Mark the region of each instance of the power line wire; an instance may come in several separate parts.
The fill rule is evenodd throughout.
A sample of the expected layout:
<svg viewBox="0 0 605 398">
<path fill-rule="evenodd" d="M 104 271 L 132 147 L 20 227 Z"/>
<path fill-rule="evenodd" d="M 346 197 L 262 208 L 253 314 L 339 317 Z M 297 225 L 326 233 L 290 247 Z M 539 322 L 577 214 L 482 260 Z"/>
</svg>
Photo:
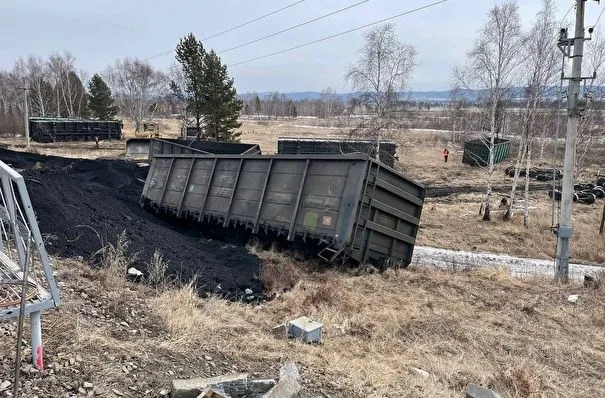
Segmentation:
<svg viewBox="0 0 605 398">
<path fill-rule="evenodd" d="M 266 14 L 254 19 L 241 24 L 223 31 L 216 34 L 211 35 L 201 39 L 202 40 L 208 40 L 215 37 L 219 36 L 255 22 L 282 11 L 292 7 L 305 1 L 306 0 L 300 0 L 293 3 L 272 12 Z"/>
<path fill-rule="evenodd" d="M 574 2 L 569 8 L 565 14 L 562 18 L 559 24 L 560 25 L 564 24 L 563 23 L 563 22 L 569 14 L 571 10 L 572 10 L 575 5 L 575 0 Z"/>
<path fill-rule="evenodd" d="M 364 0 L 348 6 L 329 13 L 309 20 L 279 31 L 247 42 L 218 52 L 219 53 L 223 53 L 237 49 L 266 39 L 293 30 L 297 28 L 317 21 L 328 17 L 345 11 L 358 6 L 362 4 L 366 3 L 371 0 Z"/>
<path fill-rule="evenodd" d="M 598 23 L 605 10 L 605 6 L 601 11 L 596 21 L 592 26 L 594 28 Z"/>
<path fill-rule="evenodd" d="M 301 3 L 306 0 L 299 0 L 295 2 L 283 7 L 278 9 L 262 15 L 258 17 L 222 31 L 203 38 L 200 40 L 202 41 L 211 39 L 217 37 L 253 23 L 275 14 L 290 8 Z M 168 51 L 155 55 L 145 59 L 146 61 L 166 55 L 170 54 L 175 51 L 173 49 Z"/>
<path fill-rule="evenodd" d="M 266 58 L 283 53 L 304 47 L 321 42 L 359 30 L 381 23 L 391 20 L 435 6 L 439 4 L 447 2 L 449 0 L 441 0 L 410 10 L 361 26 L 315 40 L 295 46 L 271 53 L 229 65 L 231 67 Z"/>
</svg>

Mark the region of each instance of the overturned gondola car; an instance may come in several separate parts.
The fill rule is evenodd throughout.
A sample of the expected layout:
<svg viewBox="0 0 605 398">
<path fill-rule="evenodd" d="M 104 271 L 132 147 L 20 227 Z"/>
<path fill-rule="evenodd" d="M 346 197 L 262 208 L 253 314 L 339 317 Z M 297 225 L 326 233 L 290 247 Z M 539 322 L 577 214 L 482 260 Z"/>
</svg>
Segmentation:
<svg viewBox="0 0 605 398">
<path fill-rule="evenodd" d="M 408 266 L 411 261 L 425 195 L 425 187 L 366 155 L 277 155 L 269 156 L 247 155 L 192 155 L 157 155 L 153 157 L 141 197 L 141 206 L 162 215 L 201 222 L 218 222 L 225 228 L 244 227 L 254 235 L 260 232 L 281 236 L 288 241 L 315 241 L 316 254 L 328 262 L 352 260 L 382 266 L 395 265 Z"/>
</svg>

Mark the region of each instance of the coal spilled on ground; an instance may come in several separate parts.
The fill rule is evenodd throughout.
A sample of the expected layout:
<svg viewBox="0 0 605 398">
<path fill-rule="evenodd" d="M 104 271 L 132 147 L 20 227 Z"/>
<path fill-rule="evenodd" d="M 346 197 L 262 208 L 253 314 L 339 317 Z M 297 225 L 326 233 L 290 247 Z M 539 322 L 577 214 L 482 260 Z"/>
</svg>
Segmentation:
<svg viewBox="0 0 605 398">
<path fill-rule="evenodd" d="M 139 200 L 148 169 L 131 162 L 118 160 L 85 160 L 46 156 L 0 149 L 0 159 L 14 168 L 24 176 L 28 190 L 48 252 L 59 257 L 81 257 L 94 263 L 94 255 L 102 246 L 101 241 L 115 243 L 119 234 L 126 230 L 130 254 L 139 253 L 134 266 L 144 271 L 154 252 L 159 249 L 168 265 L 168 273 L 183 280 L 188 280 L 197 274 L 199 291 L 233 297 L 241 294 L 247 287 L 258 294 L 261 290 L 259 278 L 260 260 L 242 247 L 202 237 L 200 232 L 171 224 L 147 212 L 139 206 Z"/>
</svg>

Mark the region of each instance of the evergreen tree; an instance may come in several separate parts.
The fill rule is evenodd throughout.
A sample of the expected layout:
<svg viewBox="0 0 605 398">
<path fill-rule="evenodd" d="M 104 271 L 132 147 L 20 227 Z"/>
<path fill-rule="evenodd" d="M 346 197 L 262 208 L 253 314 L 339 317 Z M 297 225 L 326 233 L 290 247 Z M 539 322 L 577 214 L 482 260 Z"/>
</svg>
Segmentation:
<svg viewBox="0 0 605 398">
<path fill-rule="evenodd" d="M 213 50 L 204 57 L 203 69 L 204 83 L 203 89 L 204 106 L 203 111 L 206 124 L 206 131 L 217 141 L 233 141 L 237 139 L 241 133 L 234 131 L 242 125 L 238 120 L 239 112 L 242 107 L 243 102 L 237 97 L 237 93 L 233 85 L 233 79 L 229 77 L 226 65 L 222 64 L 220 59 Z"/>
<path fill-rule="evenodd" d="M 254 111 L 256 114 L 260 114 L 261 112 L 261 103 L 260 99 L 257 94 L 254 99 Z"/>
<path fill-rule="evenodd" d="M 204 115 L 204 110 L 206 107 L 206 97 L 204 94 L 204 85 L 205 81 L 204 70 L 204 60 L 206 53 L 202 44 L 191 32 L 190 34 L 180 40 L 176 48 L 176 59 L 181 65 L 184 74 L 185 82 L 184 90 L 187 102 L 187 111 L 195 117 L 198 132 Z M 174 93 L 175 89 L 171 83 L 171 87 Z"/>
<path fill-rule="evenodd" d="M 103 79 L 97 74 L 95 74 L 89 83 L 88 88 L 89 93 L 88 98 L 88 107 L 91 116 L 101 120 L 110 120 L 118 113 L 118 107 L 114 105 L 114 102 L 111 91 Z"/>
<path fill-rule="evenodd" d="M 293 117 L 291 118 L 296 118 L 298 114 L 297 115 L 297 110 L 296 106 L 292 100 L 291 99 L 288 103 L 288 116 Z"/>
</svg>

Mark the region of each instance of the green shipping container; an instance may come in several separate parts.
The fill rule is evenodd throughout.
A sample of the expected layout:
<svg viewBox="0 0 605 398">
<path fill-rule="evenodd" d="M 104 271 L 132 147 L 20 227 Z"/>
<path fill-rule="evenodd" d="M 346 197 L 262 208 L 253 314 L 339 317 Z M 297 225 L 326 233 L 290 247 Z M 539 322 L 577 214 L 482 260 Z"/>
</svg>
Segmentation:
<svg viewBox="0 0 605 398">
<path fill-rule="evenodd" d="M 478 139 L 465 142 L 462 162 L 474 166 L 486 166 L 489 162 L 489 141 L 485 143 L 482 139 Z M 511 141 L 509 140 L 496 138 L 494 141 L 494 164 L 504 161 L 510 155 L 511 149 Z"/>
</svg>

